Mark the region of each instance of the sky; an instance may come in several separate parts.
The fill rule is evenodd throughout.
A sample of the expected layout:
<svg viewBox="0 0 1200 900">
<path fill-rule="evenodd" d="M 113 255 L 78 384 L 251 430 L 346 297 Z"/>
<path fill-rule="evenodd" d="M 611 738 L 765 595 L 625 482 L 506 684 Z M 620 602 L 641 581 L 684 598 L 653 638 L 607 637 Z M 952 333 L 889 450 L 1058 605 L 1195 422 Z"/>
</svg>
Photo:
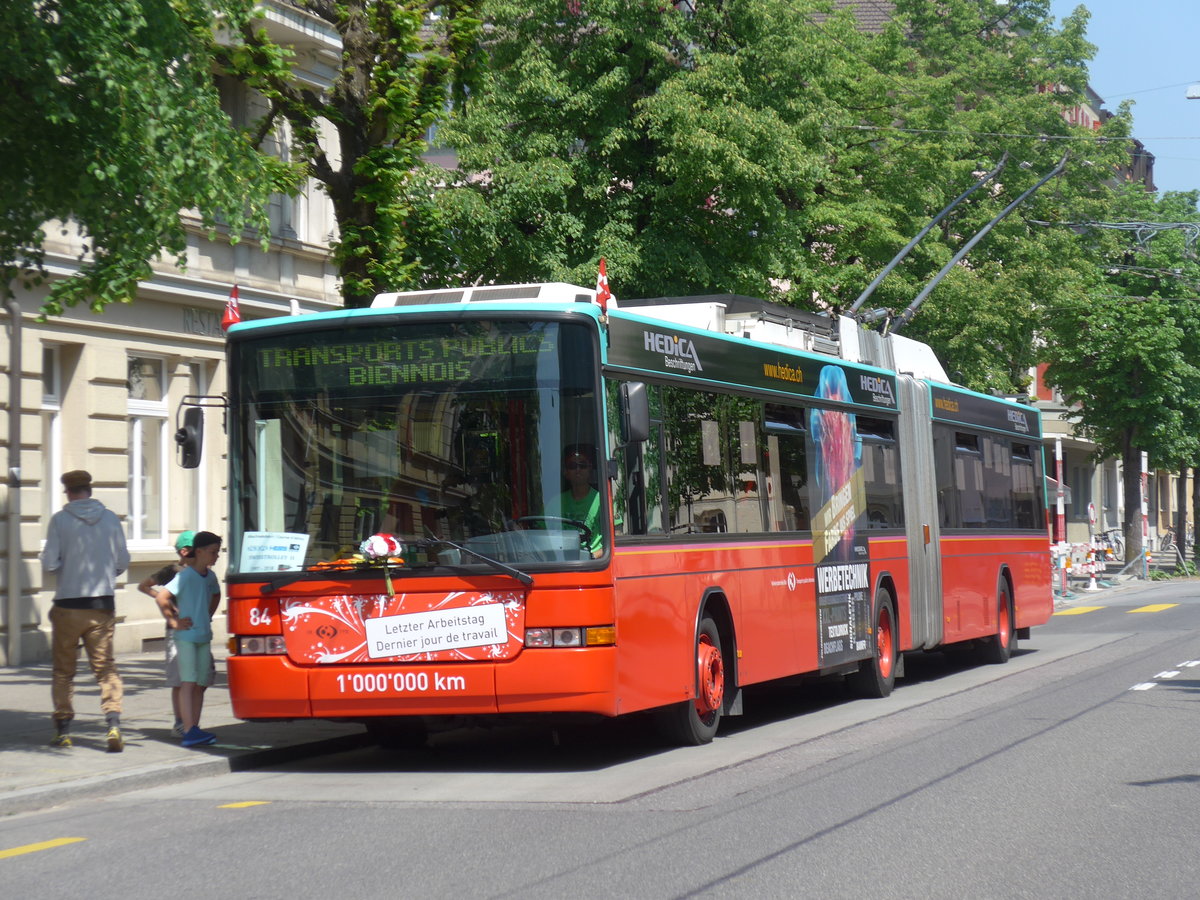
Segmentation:
<svg viewBox="0 0 1200 900">
<path fill-rule="evenodd" d="M 1200 84 L 1200 0 L 1052 0 L 1051 13 L 1060 20 L 1082 4 L 1092 13 L 1087 29 L 1088 40 L 1099 48 L 1089 66 L 1091 87 L 1103 98 L 1106 110 L 1115 111 L 1123 99 L 1133 100 L 1134 134 L 1155 157 L 1154 180 L 1159 191 L 1200 189 L 1200 99 L 1186 100 L 1189 85 Z"/>
</svg>

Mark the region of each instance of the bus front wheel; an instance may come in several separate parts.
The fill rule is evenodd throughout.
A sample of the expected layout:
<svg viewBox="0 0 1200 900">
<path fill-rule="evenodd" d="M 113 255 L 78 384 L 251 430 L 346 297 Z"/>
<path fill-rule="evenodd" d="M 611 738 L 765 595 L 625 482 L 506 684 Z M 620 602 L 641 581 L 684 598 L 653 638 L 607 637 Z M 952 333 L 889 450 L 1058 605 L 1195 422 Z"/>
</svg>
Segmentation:
<svg viewBox="0 0 1200 900">
<path fill-rule="evenodd" d="M 726 685 L 726 674 L 723 660 L 721 639 L 714 620 L 707 616 L 701 620 L 696 639 L 695 660 L 696 695 L 694 699 L 664 708 L 660 713 L 660 725 L 665 736 L 673 742 L 687 746 L 701 745 L 711 742 L 717 732 L 722 715 Z"/>
<path fill-rule="evenodd" d="M 876 596 L 874 622 L 875 653 L 871 658 L 861 661 L 858 670 L 847 677 L 848 684 L 853 692 L 861 696 L 871 698 L 883 698 L 889 696 L 894 687 L 897 657 L 897 632 L 893 601 L 887 589 L 881 588 Z"/>
</svg>

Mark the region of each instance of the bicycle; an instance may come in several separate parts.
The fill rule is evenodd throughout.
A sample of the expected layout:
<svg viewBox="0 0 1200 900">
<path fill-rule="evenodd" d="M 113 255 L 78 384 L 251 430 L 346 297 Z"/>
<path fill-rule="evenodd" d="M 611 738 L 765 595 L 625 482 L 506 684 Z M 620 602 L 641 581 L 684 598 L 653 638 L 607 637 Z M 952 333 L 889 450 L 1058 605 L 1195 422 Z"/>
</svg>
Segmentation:
<svg viewBox="0 0 1200 900">
<path fill-rule="evenodd" d="M 1159 551 L 1168 551 L 1174 548 L 1175 542 L 1175 532 L 1173 527 L 1168 527 L 1160 534 L 1159 541 Z"/>
<path fill-rule="evenodd" d="M 1099 533 L 1094 537 L 1099 548 L 1107 550 L 1111 552 L 1114 559 L 1124 559 L 1124 554 L 1125 550 L 1123 538 L 1120 529 L 1112 528 Z"/>
</svg>

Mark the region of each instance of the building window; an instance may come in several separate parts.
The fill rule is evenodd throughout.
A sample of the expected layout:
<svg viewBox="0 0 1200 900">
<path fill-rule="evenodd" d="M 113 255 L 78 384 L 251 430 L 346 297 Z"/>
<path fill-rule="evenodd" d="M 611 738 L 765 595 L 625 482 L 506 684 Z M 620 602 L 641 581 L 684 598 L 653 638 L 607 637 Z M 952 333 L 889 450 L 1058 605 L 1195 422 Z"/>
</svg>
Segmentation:
<svg viewBox="0 0 1200 900">
<path fill-rule="evenodd" d="M 47 518 L 57 510 L 60 497 L 59 490 L 59 481 L 62 471 L 62 406 L 63 386 L 61 353 L 59 346 L 46 344 L 42 350 L 42 387 L 41 416 L 43 451 L 42 455 L 43 513 Z"/>
<path fill-rule="evenodd" d="M 167 500 L 164 479 L 166 464 L 168 418 L 166 396 L 166 364 L 162 358 L 131 356 L 128 360 L 127 396 L 129 479 L 129 539 L 133 542 L 160 542 L 166 539 L 165 527 Z"/>
<path fill-rule="evenodd" d="M 1069 515 L 1073 521 L 1088 521 L 1088 507 L 1093 502 L 1092 493 L 1092 468 L 1088 466 L 1069 466 L 1067 473 L 1067 485 L 1073 498 Z"/>
</svg>

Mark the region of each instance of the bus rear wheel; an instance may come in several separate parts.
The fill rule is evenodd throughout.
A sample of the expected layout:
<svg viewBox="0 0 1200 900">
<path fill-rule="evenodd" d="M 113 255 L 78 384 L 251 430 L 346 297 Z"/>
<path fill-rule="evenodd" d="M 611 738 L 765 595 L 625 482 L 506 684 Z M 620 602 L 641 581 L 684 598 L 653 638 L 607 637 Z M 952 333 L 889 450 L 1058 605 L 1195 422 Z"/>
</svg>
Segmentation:
<svg viewBox="0 0 1200 900">
<path fill-rule="evenodd" d="M 712 741 L 717 732 L 722 715 L 726 685 L 726 678 L 720 635 L 713 619 L 707 616 L 701 620 L 696 641 L 696 695 L 694 699 L 665 708 L 660 712 L 659 723 L 664 735 L 673 742 L 685 746 L 703 745 Z"/>
<path fill-rule="evenodd" d="M 1002 578 L 997 591 L 997 633 L 983 641 L 981 656 L 986 663 L 1003 664 L 1009 660 L 1017 642 L 1013 621 L 1013 610 L 1010 591 L 1007 581 Z"/>
<path fill-rule="evenodd" d="M 861 661 L 858 670 L 847 677 L 847 683 L 853 692 L 863 697 L 880 699 L 889 696 L 894 687 L 897 658 L 897 632 L 893 600 L 887 589 L 881 588 L 875 598 L 874 628 L 875 652 L 872 658 Z"/>
</svg>

